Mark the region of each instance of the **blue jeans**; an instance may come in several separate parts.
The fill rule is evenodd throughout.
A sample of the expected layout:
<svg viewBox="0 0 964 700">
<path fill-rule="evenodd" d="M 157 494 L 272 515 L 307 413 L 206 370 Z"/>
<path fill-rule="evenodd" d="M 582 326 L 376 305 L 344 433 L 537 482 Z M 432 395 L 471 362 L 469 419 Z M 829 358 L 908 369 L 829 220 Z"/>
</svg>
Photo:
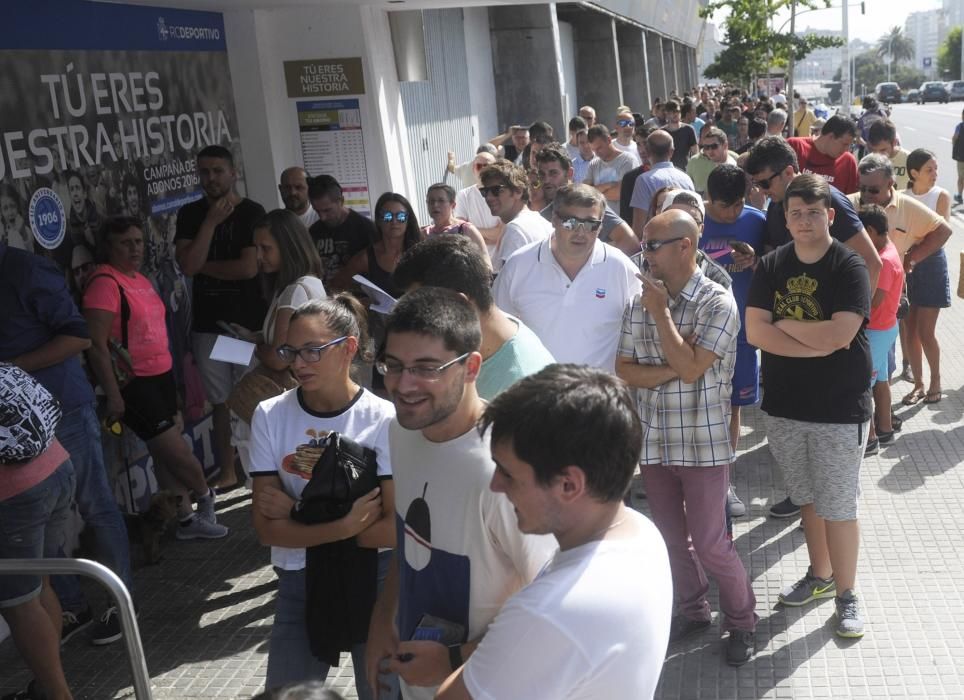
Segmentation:
<svg viewBox="0 0 964 700">
<path fill-rule="evenodd" d="M 112 570 L 132 592 L 132 585 L 128 537 L 124 521 L 109 484 L 102 450 L 100 428 L 93 403 L 80 406 L 64 414 L 56 431 L 57 438 L 70 455 L 76 477 L 75 500 L 82 518 L 95 534 L 97 560 Z M 77 576 L 51 576 L 51 582 L 64 610 L 78 612 L 87 606 Z M 61 547 L 60 556 L 69 557 L 73 554 Z"/>
<path fill-rule="evenodd" d="M 266 689 L 274 689 L 290 683 L 326 679 L 330 669 L 329 665 L 320 661 L 311 653 L 306 624 L 306 582 L 305 569 L 295 570 L 283 570 L 275 568 L 279 578 L 275 614 L 270 638 L 266 684 Z M 359 700 L 374 700 L 378 697 L 398 698 L 398 681 L 396 676 L 382 676 L 383 682 L 392 686 L 392 690 L 377 696 L 370 689 L 365 676 L 365 643 L 353 645 L 351 652 L 357 695 Z M 392 555 L 392 551 L 385 551 L 378 554 L 378 587 L 380 592 Z"/>
<path fill-rule="evenodd" d="M 62 548 L 67 534 L 67 525 L 75 487 L 74 472 L 71 462 L 68 458 L 43 481 L 13 497 L 0 502 L 0 559 L 29 559 L 54 558 Z M 42 578 L 38 575 L 0 576 L 0 608 L 9 608 L 28 602 L 41 592 Z"/>
</svg>

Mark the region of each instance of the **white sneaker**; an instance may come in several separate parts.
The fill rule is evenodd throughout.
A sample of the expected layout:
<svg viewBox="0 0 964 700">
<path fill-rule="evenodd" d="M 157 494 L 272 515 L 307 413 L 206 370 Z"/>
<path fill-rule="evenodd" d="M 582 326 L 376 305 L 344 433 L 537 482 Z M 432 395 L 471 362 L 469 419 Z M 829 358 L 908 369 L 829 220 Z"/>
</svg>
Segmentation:
<svg viewBox="0 0 964 700">
<path fill-rule="evenodd" d="M 229 529 L 222 525 L 211 522 L 197 515 L 196 514 L 186 526 L 179 523 L 176 532 L 176 538 L 180 540 L 199 539 L 219 539 L 229 535 Z"/>
<path fill-rule="evenodd" d="M 734 518 L 744 516 L 746 513 L 746 508 L 743 502 L 736 495 L 731 484 L 728 489 L 727 496 L 727 506 L 730 516 Z"/>
</svg>

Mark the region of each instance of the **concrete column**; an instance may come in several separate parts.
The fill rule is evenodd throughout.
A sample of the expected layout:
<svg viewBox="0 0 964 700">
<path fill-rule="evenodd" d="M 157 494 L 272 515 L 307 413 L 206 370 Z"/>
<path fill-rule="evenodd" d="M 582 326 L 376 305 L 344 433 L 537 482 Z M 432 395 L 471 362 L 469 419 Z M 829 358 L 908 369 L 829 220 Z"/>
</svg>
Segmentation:
<svg viewBox="0 0 964 700">
<path fill-rule="evenodd" d="M 665 100 L 669 94 L 666 85 L 664 66 L 664 57 L 661 36 L 652 32 L 646 32 L 645 46 L 646 50 L 649 82 L 650 102 L 643 114 L 648 116 L 648 110 L 652 103 L 658 97 Z"/>
<path fill-rule="evenodd" d="M 676 70 L 675 46 L 676 42 L 670 39 L 664 38 L 662 42 L 664 57 L 664 68 L 667 97 L 671 91 L 675 90 L 679 92 L 678 82 Z"/>
<path fill-rule="evenodd" d="M 610 16 L 589 11 L 580 11 L 577 17 L 572 17 L 577 91 L 577 101 L 579 105 L 589 104 L 595 107 L 599 121 L 612 127 L 617 107 L 624 103 L 615 22 Z"/>
<path fill-rule="evenodd" d="M 636 111 L 645 115 L 652 104 L 649 83 L 648 59 L 646 49 L 646 31 L 634 26 L 625 24 L 617 24 L 618 57 L 622 82 L 623 97 L 626 103 Z"/>
<path fill-rule="evenodd" d="M 548 121 L 559 135 L 565 138 L 567 122 L 562 106 L 562 83 L 559 66 L 561 65 L 554 4 L 535 5 L 489 6 L 489 20 L 493 69 L 496 93 L 498 129 L 517 123 L 527 124 L 539 119 Z"/>
</svg>

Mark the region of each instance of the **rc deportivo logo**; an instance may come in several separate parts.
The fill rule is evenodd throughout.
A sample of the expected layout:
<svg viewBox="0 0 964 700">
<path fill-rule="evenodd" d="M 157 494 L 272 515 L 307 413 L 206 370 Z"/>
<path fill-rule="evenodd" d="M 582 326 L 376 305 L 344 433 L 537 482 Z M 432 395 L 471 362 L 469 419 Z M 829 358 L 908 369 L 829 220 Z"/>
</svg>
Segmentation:
<svg viewBox="0 0 964 700">
<path fill-rule="evenodd" d="M 157 23 L 158 36 L 160 40 L 164 41 L 168 40 L 169 36 L 169 32 L 163 17 L 159 17 Z"/>
<path fill-rule="evenodd" d="M 602 288 L 596 288 L 595 291 L 595 297 L 599 299 L 604 299 L 606 296 L 606 289 Z"/>
<path fill-rule="evenodd" d="M 34 193 L 30 201 L 28 211 L 29 224 L 35 239 L 40 245 L 49 250 L 57 248 L 64 239 L 66 228 L 66 217 L 63 205 L 56 193 L 51 188 L 39 188 Z"/>
</svg>

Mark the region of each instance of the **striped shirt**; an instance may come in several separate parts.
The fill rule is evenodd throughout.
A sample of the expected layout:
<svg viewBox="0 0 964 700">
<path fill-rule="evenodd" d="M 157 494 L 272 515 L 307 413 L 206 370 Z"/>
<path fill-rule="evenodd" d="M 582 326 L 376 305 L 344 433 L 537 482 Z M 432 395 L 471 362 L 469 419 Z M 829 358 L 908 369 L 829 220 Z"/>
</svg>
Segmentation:
<svg viewBox="0 0 964 700">
<path fill-rule="evenodd" d="M 669 300 L 670 316 L 683 339 L 695 336 L 696 344 L 714 353 L 718 358 L 697 382 L 690 385 L 677 378 L 653 389 L 637 388 L 637 405 L 643 429 L 642 464 L 705 467 L 729 465 L 733 458 L 729 434 L 732 381 L 740 322 L 737 306 L 732 294 L 697 270 L 677 296 Z M 667 365 L 655 320 L 645 309 L 637 296 L 624 314 L 618 352 L 620 356 L 633 358 L 639 365 Z"/>
</svg>

